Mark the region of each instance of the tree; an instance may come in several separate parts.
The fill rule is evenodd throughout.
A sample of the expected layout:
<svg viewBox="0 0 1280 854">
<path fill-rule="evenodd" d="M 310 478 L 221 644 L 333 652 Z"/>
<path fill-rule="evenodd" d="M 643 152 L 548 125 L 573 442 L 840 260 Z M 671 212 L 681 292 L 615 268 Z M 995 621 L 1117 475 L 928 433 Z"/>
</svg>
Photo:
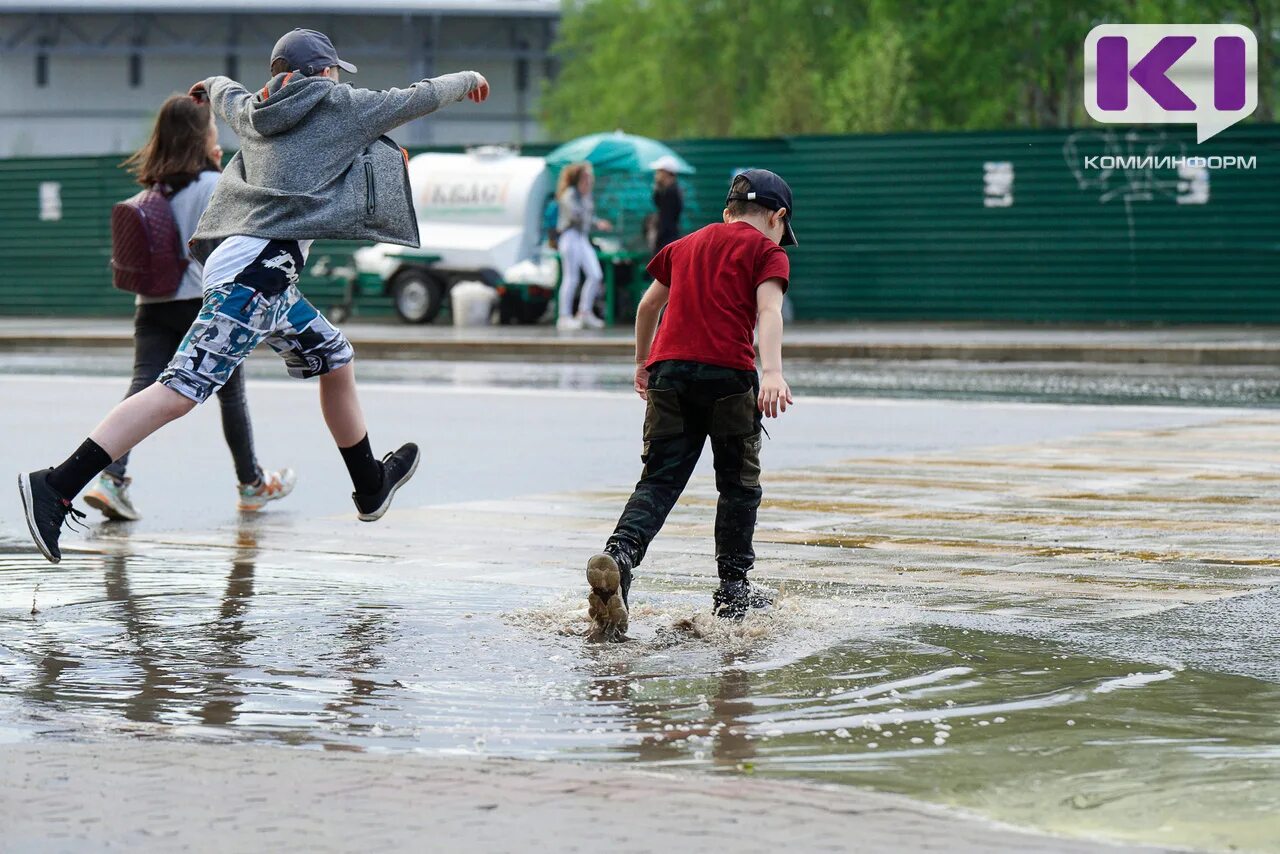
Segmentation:
<svg viewBox="0 0 1280 854">
<path fill-rule="evenodd" d="M 1070 126 L 1084 122 L 1082 50 L 1085 34 L 1098 23 L 1234 22 L 1250 26 L 1259 37 L 1259 106 L 1254 120 L 1273 121 L 1280 95 L 1274 64 L 1280 45 L 1280 0 L 970 0 L 964 3 L 940 3 L 935 0 L 566 0 L 557 47 L 563 69 L 542 100 L 545 122 L 553 135 L 563 138 L 616 127 L 656 137 L 762 136 L 833 132 L 876 132 Z"/>
<path fill-rule="evenodd" d="M 920 126 L 920 113 L 916 90 L 913 54 L 905 37 L 893 21 L 882 21 L 864 30 L 846 33 L 840 51 L 843 59 L 826 90 L 827 121 L 825 130 L 836 132 L 871 133 L 910 130 Z"/>
</svg>

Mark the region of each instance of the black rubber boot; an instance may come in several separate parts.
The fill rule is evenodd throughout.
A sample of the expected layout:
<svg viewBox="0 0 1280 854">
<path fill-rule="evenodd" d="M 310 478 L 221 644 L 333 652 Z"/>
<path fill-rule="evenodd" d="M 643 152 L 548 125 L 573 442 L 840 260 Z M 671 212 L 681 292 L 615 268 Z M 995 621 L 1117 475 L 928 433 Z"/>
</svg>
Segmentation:
<svg viewBox="0 0 1280 854">
<path fill-rule="evenodd" d="M 742 621 L 750 610 L 767 610 L 775 604 L 776 595 L 773 591 L 753 585 L 745 578 L 722 580 L 719 587 L 713 594 L 713 612 L 717 617 L 733 621 Z"/>
</svg>

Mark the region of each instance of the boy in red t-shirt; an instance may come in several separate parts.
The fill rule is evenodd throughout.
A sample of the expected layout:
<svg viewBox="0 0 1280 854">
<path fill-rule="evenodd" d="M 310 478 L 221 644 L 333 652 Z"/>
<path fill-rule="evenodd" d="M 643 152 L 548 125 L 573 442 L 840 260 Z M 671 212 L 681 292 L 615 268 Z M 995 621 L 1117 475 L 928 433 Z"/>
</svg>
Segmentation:
<svg viewBox="0 0 1280 854">
<path fill-rule="evenodd" d="M 716 615 L 740 621 L 749 609 L 769 607 L 773 596 L 746 581 L 755 559 L 752 542 L 760 499 L 761 416 L 776 417 L 794 402 L 781 370 L 782 303 L 789 279 L 789 260 L 781 246 L 797 244 L 791 225 L 792 195 L 787 183 L 767 170 L 748 170 L 733 179 L 721 223 L 710 225 L 663 248 L 647 266 L 654 281 L 637 307 L 635 391 L 648 402 L 643 431 L 642 476 L 603 552 L 588 561 L 589 613 L 601 637 L 622 638 L 628 623 L 627 601 L 633 568 L 639 564 L 691 476 L 708 436 L 711 440 L 719 499 L 715 527 L 716 557 L 720 582 L 713 599 Z M 753 333 L 758 327 L 762 376 L 756 375 Z"/>
</svg>

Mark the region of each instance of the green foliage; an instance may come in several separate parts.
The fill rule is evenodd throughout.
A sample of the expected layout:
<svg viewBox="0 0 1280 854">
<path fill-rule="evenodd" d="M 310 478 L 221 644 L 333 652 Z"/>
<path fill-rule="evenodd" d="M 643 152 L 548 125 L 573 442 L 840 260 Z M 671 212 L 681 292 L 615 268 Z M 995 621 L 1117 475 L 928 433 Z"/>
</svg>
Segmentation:
<svg viewBox="0 0 1280 854">
<path fill-rule="evenodd" d="M 1098 23 L 1234 22 L 1249 25 L 1260 38 L 1259 107 L 1253 120 L 1274 121 L 1280 94 L 1274 63 L 1280 48 L 1280 0 L 968 0 L 960 4 L 931 0 L 566 0 L 557 51 L 563 69 L 543 99 L 544 120 L 554 136 L 564 138 L 615 128 L 661 138 L 1074 126 L 1083 122 L 1081 51 L 1086 33 Z"/>
<path fill-rule="evenodd" d="M 916 129 L 921 121 L 915 82 L 914 57 L 903 33 L 893 21 L 882 21 L 864 30 L 848 33 L 839 48 L 845 60 L 835 73 L 826 91 L 825 101 L 827 130 L 836 132 L 871 133 Z"/>
</svg>

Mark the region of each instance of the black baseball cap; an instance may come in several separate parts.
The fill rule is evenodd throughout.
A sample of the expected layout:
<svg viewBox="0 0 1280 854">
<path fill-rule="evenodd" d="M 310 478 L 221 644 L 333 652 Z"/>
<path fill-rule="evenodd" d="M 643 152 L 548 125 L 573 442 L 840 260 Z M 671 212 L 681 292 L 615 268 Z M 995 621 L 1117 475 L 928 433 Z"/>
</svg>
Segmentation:
<svg viewBox="0 0 1280 854">
<path fill-rule="evenodd" d="M 274 63 L 278 59 L 284 59 L 289 65 L 290 69 L 311 76 L 321 73 L 327 68 L 337 66 L 350 73 L 357 73 L 357 66 L 339 58 L 332 42 L 326 35 L 314 30 L 298 28 L 287 33 L 278 40 L 272 52 L 270 62 Z"/>
<path fill-rule="evenodd" d="M 770 171 L 762 169 L 748 169 L 735 176 L 734 181 L 740 178 L 745 178 L 750 188 L 745 192 L 730 192 L 726 198 L 726 204 L 732 201 L 750 201 L 774 211 L 785 208 L 784 223 L 784 233 L 779 245 L 798 245 L 791 222 L 793 213 L 792 193 L 788 184 L 778 175 Z"/>
</svg>

